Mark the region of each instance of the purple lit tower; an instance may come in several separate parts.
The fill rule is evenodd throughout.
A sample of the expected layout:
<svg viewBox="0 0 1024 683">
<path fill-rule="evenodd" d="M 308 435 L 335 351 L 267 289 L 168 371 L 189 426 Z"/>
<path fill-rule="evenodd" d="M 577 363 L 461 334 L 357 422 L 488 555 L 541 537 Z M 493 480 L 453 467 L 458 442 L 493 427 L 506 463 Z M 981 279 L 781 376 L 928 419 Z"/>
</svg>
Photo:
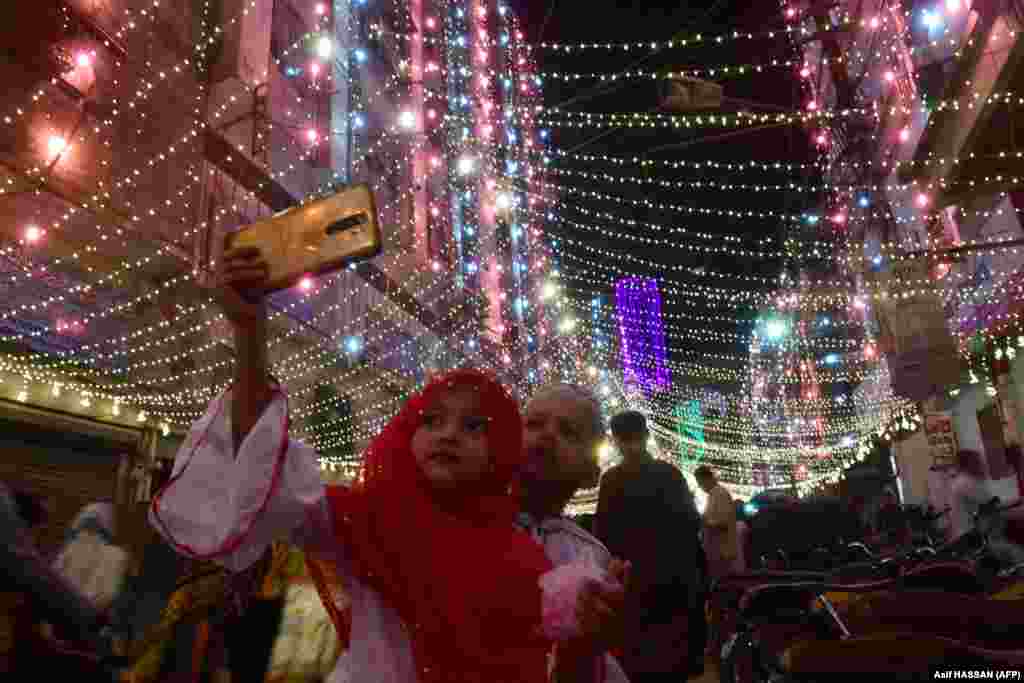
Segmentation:
<svg viewBox="0 0 1024 683">
<path fill-rule="evenodd" d="M 661 300 L 656 280 L 652 278 L 628 277 L 619 280 L 616 284 L 616 303 L 621 342 L 621 349 L 625 383 L 637 383 L 645 392 L 666 389 L 670 383 L 670 373 L 665 365 L 666 353 L 664 330 L 661 314 Z"/>
</svg>

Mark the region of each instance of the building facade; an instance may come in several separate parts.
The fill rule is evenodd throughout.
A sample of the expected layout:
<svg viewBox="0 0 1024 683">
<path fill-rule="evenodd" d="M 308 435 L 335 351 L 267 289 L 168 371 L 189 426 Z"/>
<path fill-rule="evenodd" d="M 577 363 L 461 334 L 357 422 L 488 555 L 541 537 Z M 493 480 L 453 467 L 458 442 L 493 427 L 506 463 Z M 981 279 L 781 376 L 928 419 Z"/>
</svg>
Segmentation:
<svg viewBox="0 0 1024 683">
<path fill-rule="evenodd" d="M 929 445 L 922 415 L 951 416 L 959 447 L 985 453 L 992 478 L 1005 476 L 1005 445 L 1019 443 L 1020 417 L 1015 407 L 1023 390 L 1015 360 L 1020 270 L 1024 265 L 1016 245 L 1022 234 L 1016 185 L 1013 98 L 1019 80 L 1021 9 L 1017 3 L 950 2 L 905 2 L 872 9 L 856 4 L 787 3 L 785 19 L 800 33 L 801 65 L 808 108 L 822 148 L 829 191 L 821 212 L 842 224 L 854 295 L 866 311 L 866 344 L 878 344 L 895 397 L 862 390 L 863 401 L 895 407 L 881 416 L 878 434 L 889 433 L 886 422 L 914 426 L 915 432 L 895 444 L 904 495 L 913 502 L 927 499 L 929 472 L 951 464 Z M 846 116 L 814 119 L 813 111 L 845 111 Z M 899 402 L 911 398 L 913 408 Z"/>
</svg>

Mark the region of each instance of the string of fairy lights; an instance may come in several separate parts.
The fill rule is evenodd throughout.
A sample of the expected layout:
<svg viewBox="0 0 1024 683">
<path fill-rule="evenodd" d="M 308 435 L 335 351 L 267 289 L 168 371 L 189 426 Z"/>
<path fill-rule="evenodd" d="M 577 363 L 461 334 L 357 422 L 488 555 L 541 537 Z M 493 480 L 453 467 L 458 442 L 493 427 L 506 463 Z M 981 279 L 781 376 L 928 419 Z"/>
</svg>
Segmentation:
<svg viewBox="0 0 1024 683">
<path fill-rule="evenodd" d="M 448 329 L 435 343 L 506 372 L 522 396 L 554 378 L 594 383 L 608 410 L 631 404 L 655 417 L 657 437 L 670 451 L 699 449 L 738 491 L 748 493 L 801 471 L 800 488 L 827 481 L 863 454 L 868 438 L 914 428 L 921 420 L 910 404 L 885 391 L 860 399 L 823 388 L 843 385 L 886 386 L 888 378 L 869 313 L 872 303 L 934 287 L 927 279 L 876 280 L 800 274 L 794 279 L 725 270 L 711 264 L 669 266 L 630 249 L 609 247 L 608 239 L 657 249 L 682 248 L 696 255 L 784 261 L 802 253 L 853 274 L 912 257 L 908 236 L 876 241 L 870 249 L 825 234 L 890 217 L 900 227 L 943 218 L 931 200 L 949 189 L 943 176 L 898 178 L 901 169 L 961 167 L 982 157 L 878 158 L 885 180 L 863 184 L 837 174 L 864 168 L 830 156 L 829 145 L 819 142 L 822 160 L 809 164 L 667 160 L 579 154 L 552 146 L 552 134 L 563 128 L 669 129 L 799 125 L 830 142 L 829 128 L 850 117 L 905 120 L 949 110 L 1018 106 L 1024 100 L 1011 93 L 971 93 L 949 100 L 834 109 L 818 94 L 800 112 L 679 115 L 567 111 L 538 105 L 543 81 L 754 77 L 767 68 L 793 69 L 809 89 L 817 71 L 838 63 L 870 71 L 889 84 L 889 49 L 851 50 L 841 57 L 779 59 L 678 70 L 579 73 L 537 68 L 539 53 L 636 52 L 716 46 L 760 39 L 806 39 L 821 31 L 784 12 L 788 27 L 632 43 L 528 44 L 509 9 L 455 1 L 425 12 L 422 30 L 403 25 L 406 7 L 394 1 L 395 19 L 388 28 L 370 10 L 353 7 L 347 28 L 357 40 L 343 48 L 332 42 L 333 7 L 317 3 L 313 27 L 275 56 L 272 65 L 297 84 L 284 121 L 271 120 L 260 134 L 283 165 L 267 171 L 271 181 L 295 184 L 334 138 L 352 135 L 352 179 L 361 168 L 379 192 L 400 184 L 380 209 L 397 231 L 411 236 L 377 261 L 385 271 L 419 271 L 408 291 L 422 306 L 439 309 Z M 73 302 L 116 288 L 167 262 L 183 266 L 180 247 L 238 219 L 230 205 L 217 206 L 206 221 L 189 220 L 189 210 L 209 185 L 209 172 L 192 166 L 147 207 L 146 177 L 196 152 L 206 129 L 219 127 L 237 112 L 242 93 L 220 94 L 212 107 L 206 87 L 189 76 L 208 48 L 243 21 L 256 1 L 218 27 L 206 17 L 193 55 L 146 68 L 109 116 L 71 136 L 49 128 L 37 134 L 46 158 L 27 174 L 45 188 L 48 175 L 91 146 L 132 145 L 144 138 L 141 125 L 131 142 L 115 135 L 127 117 L 145 119 L 155 93 L 186 84 L 196 124 L 164 149 L 122 164 L 98 193 L 49 222 L 26 223 L 19 240 L 0 245 L 0 255 L 16 267 L 0 277 L 11 291 L 38 286 L 40 271 L 85 273 L 70 286 L 33 301 L 11 297 L 0 312 L 4 341 L 37 346 L 52 337 L 80 337 L 65 350 L 6 353 L 0 371 L 20 378 L 18 401 L 41 391 L 109 403 L 111 412 L 134 405 L 141 423 L 179 429 L 198 416 L 211 395 L 227 387 L 228 360 L 212 330 L 224 322 L 209 301 L 176 301 L 172 319 L 128 321 L 130 312 L 200 282 L 202 273 L 186 268 L 150 289 L 83 308 Z M 346 273 L 304 282 L 273 314 L 274 374 L 289 387 L 299 433 L 326 452 L 370 438 L 420 382 L 432 362 L 414 337 L 395 341 L 393 324 L 378 303 L 348 314 L 345 300 L 369 296 L 372 286 Z M 620 318 L 607 290 L 621 279 L 657 270 L 672 359 L 641 349 L 636 367 L 665 367 L 678 379 L 654 398 L 637 391 L 618 363 L 624 336 L 649 334 L 653 325 Z M 619 185 L 651 186 L 677 193 L 735 192 L 834 195 L 818 212 L 758 211 L 630 198 Z M 994 285 L 970 282 L 969 274 L 953 270 L 943 284 L 947 301 L 993 304 L 1015 293 L 1011 265 L 993 269 Z M 382 87 L 366 89 L 354 70 L 379 58 L 379 42 L 389 35 L 410 48 Z M 783 222 L 789 235 L 754 240 L 703 228 L 712 217 Z M 352 90 L 347 126 L 324 125 L 308 112 L 343 79 Z M 726 401 L 734 413 L 679 419 L 677 405 L 707 399 L 706 385 L 744 386 Z M 883 30 L 902 37 L 912 15 L 901 11 L 873 17 L 839 17 L 827 30 Z M 91 272 L 64 257 L 46 260 L 49 240 L 74 238 L 83 257 L 103 253 L 111 269 Z M 3 119 L 9 133 L 32 125 L 55 96 L 44 86 Z M 178 226 L 175 243 L 152 242 L 117 261 L 116 250 L 157 220 Z M 155 1 L 116 34 L 119 40 L 141 40 L 158 25 Z M 996 235 L 959 242 L 992 254 L 1016 255 L 1017 247 Z M 685 224 L 663 224 L 627 215 L 636 207 L 684 216 Z M 962 218 L 1015 217 L 1019 209 L 1012 205 L 964 211 Z M 830 317 L 830 334 L 816 336 L 805 329 L 807 318 Z M 324 458 L 325 467 L 352 473 L 355 460 L 350 455 Z M 958 36 L 945 33 L 919 49 L 959 47 Z M 127 216 L 123 227 L 94 216 L 115 206 Z M 1008 170 L 976 181 L 1019 185 L 1019 178 Z M 233 203 L 259 208 L 257 194 L 236 189 Z M 993 311 L 986 320 L 1015 325 L 1016 311 Z M 773 410 L 790 421 L 788 426 L 754 419 Z M 752 390 L 757 377 L 768 387 L 800 387 L 798 392 Z M 1022 154 L 1008 150 L 982 156 L 1012 162 Z M 695 171 L 697 180 L 663 177 L 674 171 Z M 334 182 L 306 190 L 308 198 L 330 191 Z M 366 397 L 346 413 L 336 413 L 353 396 Z M 18 183 L 8 177 L 0 193 L 18 193 Z M 92 68 L 100 57 L 92 53 L 75 68 Z M 820 183 L 796 179 L 806 172 L 822 173 Z M 785 173 L 793 180 L 765 180 L 762 175 Z M 1014 345 L 1002 345 L 1001 359 L 1017 353 Z M 614 172 L 584 169 L 582 165 L 614 166 Z M 116 334 L 84 333 L 114 325 Z M 759 310 L 757 322 L 738 310 Z M 467 289 L 483 297 L 457 299 Z M 339 370 L 339 358 L 358 359 Z M 449 236 L 436 250 L 437 234 Z"/>
</svg>

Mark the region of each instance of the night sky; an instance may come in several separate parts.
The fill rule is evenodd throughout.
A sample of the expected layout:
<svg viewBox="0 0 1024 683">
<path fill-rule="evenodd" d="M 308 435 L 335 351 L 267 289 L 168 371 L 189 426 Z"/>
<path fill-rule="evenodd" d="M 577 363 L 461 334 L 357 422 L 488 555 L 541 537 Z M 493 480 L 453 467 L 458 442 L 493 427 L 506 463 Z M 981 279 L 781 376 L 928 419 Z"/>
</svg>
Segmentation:
<svg viewBox="0 0 1024 683">
<path fill-rule="evenodd" d="M 720 35 L 738 31 L 763 33 L 784 27 L 782 12 L 777 3 L 728 0 L 683 3 L 550 0 L 520 0 L 519 10 L 533 42 L 609 42 L 660 41 L 697 35 Z M 811 194 L 783 192 L 747 193 L 606 183 L 557 173 L 550 179 L 571 191 L 562 194 L 562 215 L 592 226 L 602 221 L 591 212 L 600 211 L 630 219 L 708 233 L 735 235 L 750 248 L 779 247 L 786 228 L 774 219 L 739 219 L 688 215 L 578 197 L 570 188 L 592 190 L 629 199 L 649 199 L 660 203 L 710 208 L 801 212 L 820 199 Z M 604 128 L 552 128 L 551 133 L 558 148 L 584 154 L 674 160 L 763 161 L 798 163 L 813 161 L 816 156 L 805 129 L 794 124 L 756 132 L 730 126 L 689 130 L 620 128 L 594 141 Z M 615 73 L 638 67 L 648 71 L 758 64 L 795 57 L 788 39 L 778 35 L 773 39 L 729 41 L 722 45 L 670 50 L 586 51 L 571 55 L 543 50 L 537 54 L 540 71 Z M 715 303 L 708 297 L 686 297 L 672 304 L 663 292 L 665 314 L 725 318 L 712 324 L 693 318 L 667 320 L 669 356 L 675 361 L 740 368 L 742 360 L 732 362 L 706 354 L 728 354 L 745 359 L 746 344 L 714 344 L 672 334 L 686 327 L 748 333 L 750 324 L 737 326 L 736 317 L 752 320 L 758 311 L 732 301 Z M 639 248 L 636 242 L 555 224 L 546 230 L 616 254 L 627 253 L 658 263 L 689 266 L 731 275 L 778 276 L 784 261 L 706 254 L 685 249 Z M 625 85 L 583 81 L 567 83 L 548 77 L 544 84 L 546 106 L 593 112 L 645 112 L 657 107 L 657 86 L 653 80 L 630 80 Z M 800 111 L 802 101 L 796 69 L 774 68 L 759 74 L 723 79 L 727 103 L 722 111 Z M 816 176 L 793 177 L 791 173 L 705 171 L 705 169 L 659 169 L 652 177 L 666 180 L 747 183 L 818 183 Z M 660 275 L 682 289 L 693 283 L 748 290 L 767 286 L 729 277 L 699 277 L 686 272 L 660 273 L 635 262 L 618 262 L 622 269 L 636 275 Z M 572 171 L 642 176 L 640 168 L 564 159 L 557 166 Z M 610 286 L 595 283 L 578 271 L 572 281 L 578 300 L 587 301 L 596 293 L 611 294 Z M 603 260 L 591 250 L 566 244 L 565 251 L 590 261 Z M 609 219 L 604 224 L 616 233 L 646 230 Z M 574 212 L 572 204 L 592 214 Z M 671 144 L 673 149 L 652 151 Z M 605 271 L 606 281 L 615 276 Z"/>
</svg>

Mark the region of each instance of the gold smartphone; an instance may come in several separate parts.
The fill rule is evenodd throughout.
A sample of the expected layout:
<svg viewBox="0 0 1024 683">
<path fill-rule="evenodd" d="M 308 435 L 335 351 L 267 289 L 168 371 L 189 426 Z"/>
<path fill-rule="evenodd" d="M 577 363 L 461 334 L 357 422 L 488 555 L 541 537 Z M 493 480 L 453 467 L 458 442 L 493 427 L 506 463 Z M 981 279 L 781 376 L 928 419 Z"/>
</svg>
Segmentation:
<svg viewBox="0 0 1024 683">
<path fill-rule="evenodd" d="M 259 247 L 269 269 L 267 292 L 278 291 L 292 286 L 308 275 L 319 275 L 341 268 L 353 260 L 377 256 L 382 250 L 382 237 L 373 193 L 367 184 L 359 184 L 342 190 L 332 196 L 286 210 L 225 236 L 225 250 Z"/>
</svg>

